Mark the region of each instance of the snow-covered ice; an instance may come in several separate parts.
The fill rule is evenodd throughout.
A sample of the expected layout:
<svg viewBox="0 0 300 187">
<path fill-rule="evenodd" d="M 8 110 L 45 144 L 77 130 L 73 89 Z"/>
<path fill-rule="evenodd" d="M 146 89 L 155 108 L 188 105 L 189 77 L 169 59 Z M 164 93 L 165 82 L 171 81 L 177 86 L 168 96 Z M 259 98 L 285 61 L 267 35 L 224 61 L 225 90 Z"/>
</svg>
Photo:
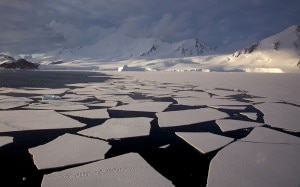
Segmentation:
<svg viewBox="0 0 300 187">
<path fill-rule="evenodd" d="M 256 120 L 257 120 L 257 113 L 249 112 L 241 112 L 240 114 L 245 116 L 249 118 L 249 119 Z"/>
<path fill-rule="evenodd" d="M 118 139 L 125 138 L 142 136 L 146 136 L 150 134 L 150 130 L 151 126 L 150 122 L 154 119 L 151 118 L 140 117 L 136 118 L 115 118 L 107 120 L 104 124 L 84 130 L 79 132 L 79 134 L 82 134 L 88 136 L 96 137 L 107 140 L 110 139 Z"/>
<path fill-rule="evenodd" d="M 147 163 L 139 154 L 135 153 L 130 153 L 123 155 L 92 163 L 86 165 L 48 174 L 43 177 L 42 186 L 54 186 L 59 187 L 72 186 L 76 187 L 85 186 L 122 186 L 126 187 L 141 186 L 173 186 L 172 182 L 167 179 L 160 174 Z"/>
<path fill-rule="evenodd" d="M 219 105 L 223 106 L 227 105 L 240 106 L 246 106 L 250 104 L 246 103 L 232 100 L 224 99 L 217 99 L 211 98 L 213 99 L 208 99 L 190 98 L 174 98 L 178 103 L 178 104 L 182 105 L 193 106 L 219 106 Z"/>
<path fill-rule="evenodd" d="M 223 132 L 231 131 L 240 129 L 251 128 L 264 125 L 265 124 L 254 122 L 238 120 L 227 119 L 223 119 L 221 120 L 216 120 L 216 123 L 220 128 Z"/>
<path fill-rule="evenodd" d="M 62 114 L 75 117 L 79 117 L 93 119 L 106 119 L 110 118 L 108 113 L 107 110 L 108 109 L 94 109 L 92 110 L 87 110 L 77 111 L 65 112 L 61 112 L 61 114 Z"/>
<path fill-rule="evenodd" d="M 12 143 L 13 143 L 13 137 L 4 136 L 0 136 L 0 148 L 5 145 Z"/>
<path fill-rule="evenodd" d="M 219 186 L 242 186 L 246 187 L 255 186 L 270 186 L 274 187 L 291 186 L 299 186 L 300 182 L 299 174 L 300 172 L 300 164 L 299 160 L 300 156 L 300 145 L 291 145 L 277 144 L 263 143 L 241 142 L 238 141 L 231 144 L 222 149 L 211 161 L 208 176 L 207 185 L 208 187 Z"/>
<path fill-rule="evenodd" d="M 101 140 L 94 139 L 76 135 L 69 134 L 65 134 L 50 142 L 33 148 L 30 148 L 29 151 L 33 156 L 34 162 L 38 169 L 42 170 L 43 169 L 57 168 L 67 166 L 99 160 L 105 158 L 105 153 L 112 147 L 108 143 Z"/>
<path fill-rule="evenodd" d="M 228 117 L 228 115 L 227 114 L 214 109 L 206 108 L 204 109 L 184 110 L 178 111 L 162 112 L 155 114 L 158 118 L 158 123 L 160 127 L 175 127 L 179 126 L 190 125 L 203 122 L 220 119 Z"/>
<path fill-rule="evenodd" d="M 202 132 L 176 132 L 176 135 L 192 146 L 199 151 L 204 154 L 208 153 L 223 147 L 233 141 L 234 139 L 210 133 Z"/>
<path fill-rule="evenodd" d="M 154 113 L 157 112 L 161 112 L 167 108 L 170 104 L 173 104 L 170 102 L 144 102 L 142 103 L 137 103 L 125 105 L 114 107 L 109 109 L 109 110 L 126 111 L 146 112 L 150 112 Z"/>
<path fill-rule="evenodd" d="M 50 110 L 16 110 L 12 111 L 0 111 L 0 124 L 2 124 L 0 127 L 0 132 L 15 131 L 31 130 L 54 129 L 72 128 L 85 126 L 85 124 L 83 124 L 77 121 L 70 118 L 64 116 L 54 111 Z"/>
<path fill-rule="evenodd" d="M 254 105 L 255 107 L 256 108 L 260 110 L 264 115 L 264 119 L 265 123 L 274 127 L 276 127 L 292 131 L 296 131 L 298 132 L 300 131 L 300 127 L 299 123 L 300 119 L 300 107 L 298 107 L 286 104 L 276 103 L 266 103 L 262 104 Z"/>
<path fill-rule="evenodd" d="M 233 110 L 244 110 L 248 107 L 246 106 L 226 106 L 219 105 L 215 106 L 210 106 L 210 107 L 218 109 L 222 109 Z"/>
<path fill-rule="evenodd" d="M 242 92 L 239 92 L 227 90 L 213 89 L 215 90 L 204 90 L 207 92 L 215 95 L 220 96 L 226 97 L 235 95 L 242 94 Z"/>
<path fill-rule="evenodd" d="M 300 138 L 295 136 L 284 133 L 278 131 L 263 127 L 257 127 L 253 129 L 249 135 L 242 139 L 241 140 L 241 141 L 250 142 L 270 143 L 272 143 L 277 144 L 275 143 L 282 144 L 299 144 L 300 146 Z"/>
<path fill-rule="evenodd" d="M 85 104 L 86 106 L 91 107 L 101 107 L 108 108 L 115 107 L 118 103 L 119 102 L 111 101 L 106 101 L 108 102 L 100 103 L 91 103 Z"/>
<path fill-rule="evenodd" d="M 31 104 L 28 106 L 22 108 L 24 108 L 28 109 L 45 110 L 64 110 L 68 111 L 81 110 L 86 110 L 89 108 L 82 104 L 73 102 L 69 102 L 57 100 L 58 101 L 52 101 L 44 103 L 37 103 Z"/>
<path fill-rule="evenodd" d="M 28 102 L 18 101 L 4 101 L 0 100 L 0 109 L 3 110 L 11 109 L 19 107 L 25 106 L 29 104 Z"/>
<path fill-rule="evenodd" d="M 176 97 L 187 97 L 200 98 L 204 98 L 209 99 L 210 97 L 210 95 L 209 94 L 205 92 L 195 91 L 181 91 L 177 92 L 173 94 L 175 98 Z"/>
</svg>

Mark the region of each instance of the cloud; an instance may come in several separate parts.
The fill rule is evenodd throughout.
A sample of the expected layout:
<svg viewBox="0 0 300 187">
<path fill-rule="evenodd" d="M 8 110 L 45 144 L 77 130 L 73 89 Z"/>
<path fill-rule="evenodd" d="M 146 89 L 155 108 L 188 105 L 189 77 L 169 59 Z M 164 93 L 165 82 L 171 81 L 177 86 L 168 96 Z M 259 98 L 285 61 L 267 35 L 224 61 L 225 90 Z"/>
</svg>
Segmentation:
<svg viewBox="0 0 300 187">
<path fill-rule="evenodd" d="M 0 0 L 0 49 L 17 53 L 28 53 L 49 51 L 64 46 L 69 47 L 90 44 L 99 40 L 109 34 L 115 32 L 121 32 L 133 37 L 156 37 L 163 40 L 172 41 L 176 41 L 184 39 L 197 37 L 204 42 L 213 46 L 221 45 L 224 41 L 228 42 L 252 38 L 257 40 L 276 33 L 293 24 L 299 24 L 300 16 L 299 11 L 300 3 L 296 0 L 288 0 L 284 1 L 278 0 L 230 0 L 226 1 L 220 0 L 150 0 L 74 0 L 70 1 L 62 0 Z"/>
</svg>

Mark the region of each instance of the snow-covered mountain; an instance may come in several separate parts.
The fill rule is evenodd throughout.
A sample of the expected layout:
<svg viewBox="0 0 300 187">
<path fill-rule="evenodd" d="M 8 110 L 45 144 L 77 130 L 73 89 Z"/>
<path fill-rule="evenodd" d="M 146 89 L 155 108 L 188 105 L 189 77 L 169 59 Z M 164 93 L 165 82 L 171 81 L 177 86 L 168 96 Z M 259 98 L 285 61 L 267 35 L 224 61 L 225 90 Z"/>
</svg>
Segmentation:
<svg viewBox="0 0 300 187">
<path fill-rule="evenodd" d="M 220 49 L 216 50 L 205 45 L 195 38 L 174 43 L 165 42 L 154 38 L 133 38 L 117 33 L 112 34 L 91 45 L 82 46 L 71 49 L 59 49 L 48 53 L 44 56 L 36 59 L 32 59 L 31 61 L 60 66 L 67 66 L 71 68 L 80 67 L 89 67 L 93 69 L 110 70 L 126 70 L 139 71 L 143 70 L 176 71 L 235 71 L 258 72 L 299 72 L 300 68 L 300 26 L 294 25 L 275 35 L 262 40 L 232 54 L 224 53 Z"/>
<path fill-rule="evenodd" d="M 112 61 L 116 61 L 134 59 L 149 59 L 166 58 L 175 57 L 196 56 L 206 54 L 214 50 L 209 47 L 203 44 L 197 39 L 191 39 L 185 40 L 175 43 L 165 42 L 155 38 L 132 38 L 122 34 L 118 33 L 113 33 L 92 45 L 82 46 L 72 49 L 61 49 L 48 53 L 44 59 L 44 60 L 61 61 L 66 61 L 83 59 L 88 60 Z"/>
<path fill-rule="evenodd" d="M 256 43 L 251 45 L 243 50 L 239 50 L 234 53 L 228 57 L 228 61 L 237 64 L 252 66 L 263 67 L 270 67 L 285 68 L 283 69 L 290 68 L 296 68 L 296 67 L 300 68 L 300 25 L 293 25 L 285 30 L 273 36 L 267 38 Z"/>
</svg>

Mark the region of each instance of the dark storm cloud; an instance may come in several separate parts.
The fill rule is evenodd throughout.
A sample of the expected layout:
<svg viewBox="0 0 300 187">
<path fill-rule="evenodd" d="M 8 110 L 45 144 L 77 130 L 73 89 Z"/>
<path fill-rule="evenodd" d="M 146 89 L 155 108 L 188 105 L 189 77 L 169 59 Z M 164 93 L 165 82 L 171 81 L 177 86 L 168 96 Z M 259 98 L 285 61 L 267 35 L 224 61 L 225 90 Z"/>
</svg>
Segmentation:
<svg viewBox="0 0 300 187">
<path fill-rule="evenodd" d="M 274 34 L 287 27 L 293 24 L 299 24 L 300 18 L 300 3 L 296 0 L 226 0 L 162 0 L 86 0 L 25 0 L 0 0 L 0 51 L 11 51 L 21 53 L 42 52 L 64 46 L 69 47 L 92 43 L 113 32 L 121 32 L 134 37 L 157 37 L 163 40 L 172 41 L 196 37 L 210 45 L 219 45 L 237 40 L 260 39 L 266 36 Z"/>
</svg>

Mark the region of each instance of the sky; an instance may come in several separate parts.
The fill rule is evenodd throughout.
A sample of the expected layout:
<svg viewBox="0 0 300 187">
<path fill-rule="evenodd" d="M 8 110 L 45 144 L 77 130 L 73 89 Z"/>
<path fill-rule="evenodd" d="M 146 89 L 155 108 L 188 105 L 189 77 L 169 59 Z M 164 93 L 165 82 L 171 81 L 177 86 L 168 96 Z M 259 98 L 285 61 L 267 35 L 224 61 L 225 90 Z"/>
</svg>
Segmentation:
<svg viewBox="0 0 300 187">
<path fill-rule="evenodd" d="M 145 37 L 155 37 L 165 41 L 174 42 L 191 38 L 197 38 L 208 46 L 217 46 L 228 45 L 234 42 L 243 41 L 257 41 L 266 37 L 277 33 L 292 25 L 300 24 L 300 0 L 0 0 L 0 52 L 2 51 L 27 54 L 32 53 L 42 53 L 63 47 L 71 48 L 91 44 L 112 33 L 117 32 L 136 38 Z"/>
</svg>

